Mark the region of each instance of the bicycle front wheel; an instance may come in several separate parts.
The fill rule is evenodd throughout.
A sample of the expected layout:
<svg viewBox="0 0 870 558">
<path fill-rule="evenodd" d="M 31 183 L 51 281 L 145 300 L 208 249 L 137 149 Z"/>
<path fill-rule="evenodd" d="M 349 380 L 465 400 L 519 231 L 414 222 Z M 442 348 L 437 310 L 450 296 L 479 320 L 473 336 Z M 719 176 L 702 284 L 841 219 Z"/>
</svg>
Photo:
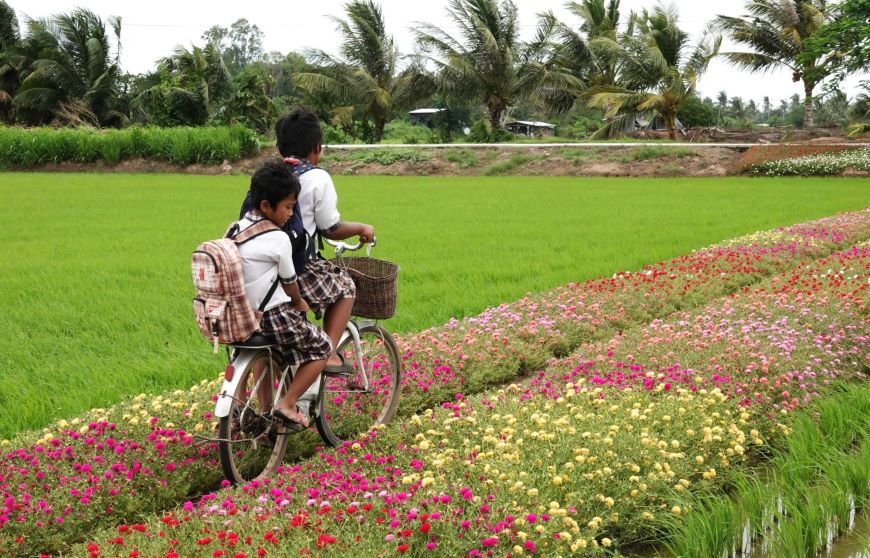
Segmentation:
<svg viewBox="0 0 870 558">
<path fill-rule="evenodd" d="M 273 390 L 277 388 L 282 372 L 282 366 L 268 349 L 257 353 L 245 369 L 234 372 L 242 375 L 232 402 L 229 414 L 219 420 L 219 457 L 225 477 L 234 484 L 247 482 L 270 475 L 282 462 L 288 444 L 288 430 L 281 422 L 270 416 Z"/>
<path fill-rule="evenodd" d="M 324 373 L 320 407 L 316 420 L 316 426 L 321 436 L 329 445 L 336 446 L 352 439 L 378 425 L 388 423 L 394 414 L 398 403 L 401 368 L 398 349 L 390 333 L 381 326 L 373 325 L 359 328 L 360 343 L 358 347 L 351 336 L 338 347 L 338 351 L 353 368 L 353 372 L 348 374 Z"/>
</svg>

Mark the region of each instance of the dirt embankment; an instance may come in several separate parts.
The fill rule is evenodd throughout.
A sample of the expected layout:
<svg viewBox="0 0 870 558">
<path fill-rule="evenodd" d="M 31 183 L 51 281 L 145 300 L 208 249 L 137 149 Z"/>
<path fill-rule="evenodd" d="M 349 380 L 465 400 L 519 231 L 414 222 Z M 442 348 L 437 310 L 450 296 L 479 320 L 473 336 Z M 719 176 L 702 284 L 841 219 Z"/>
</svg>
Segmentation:
<svg viewBox="0 0 870 558">
<path fill-rule="evenodd" d="M 655 144 L 631 143 L 602 145 L 588 144 L 487 145 L 477 146 L 448 145 L 436 147 L 422 146 L 368 146 L 364 149 L 357 148 L 329 147 L 321 164 L 334 175 L 457 176 L 496 175 L 549 176 L 636 176 L 641 177 L 664 176 L 722 176 L 739 172 L 736 163 L 747 147 L 730 144 L 754 144 L 759 145 L 788 142 L 822 145 L 848 141 L 842 135 L 826 129 L 804 131 L 764 129 L 740 131 L 706 128 L 690 130 L 678 139 L 679 145 L 668 142 L 656 142 L 667 137 L 666 132 L 648 131 L 635 133 L 637 141 L 654 140 Z M 183 173 L 211 175 L 249 174 L 266 160 L 277 157 L 277 151 L 271 147 L 263 150 L 258 156 L 213 166 L 195 165 L 175 165 L 160 161 L 137 159 L 116 163 L 57 163 L 27 170 L 73 172 Z"/>
</svg>

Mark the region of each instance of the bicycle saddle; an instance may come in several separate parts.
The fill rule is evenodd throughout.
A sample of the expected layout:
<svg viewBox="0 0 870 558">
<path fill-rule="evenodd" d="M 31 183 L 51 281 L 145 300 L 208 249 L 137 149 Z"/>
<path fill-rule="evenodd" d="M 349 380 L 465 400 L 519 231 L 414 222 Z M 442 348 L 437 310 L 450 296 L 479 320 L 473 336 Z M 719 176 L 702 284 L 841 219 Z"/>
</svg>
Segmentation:
<svg viewBox="0 0 870 558">
<path fill-rule="evenodd" d="M 268 336 L 261 333 L 256 333 L 244 342 L 238 343 L 232 343 L 230 346 L 242 348 L 258 348 L 277 345 L 277 341 L 274 337 Z"/>
</svg>

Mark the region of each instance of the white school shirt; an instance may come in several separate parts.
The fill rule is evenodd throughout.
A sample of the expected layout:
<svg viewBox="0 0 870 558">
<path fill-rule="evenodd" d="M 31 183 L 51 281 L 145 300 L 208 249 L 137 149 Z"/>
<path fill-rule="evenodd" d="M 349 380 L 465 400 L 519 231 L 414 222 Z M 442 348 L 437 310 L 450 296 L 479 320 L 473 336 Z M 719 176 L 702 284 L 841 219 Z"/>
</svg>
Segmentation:
<svg viewBox="0 0 870 558">
<path fill-rule="evenodd" d="M 268 293 L 276 279 L 280 277 L 280 283 L 287 284 L 296 281 L 296 275 L 292 260 L 292 247 L 288 235 L 281 230 L 274 230 L 258 236 L 240 245 L 239 250 L 242 261 L 246 295 L 252 309 L 258 309 L 262 301 Z M 279 283 L 264 311 L 291 300 Z M 240 230 L 244 230 L 255 223 L 246 217 L 239 221 Z"/>
<path fill-rule="evenodd" d="M 298 200 L 301 215 L 306 232 L 312 236 L 318 231 L 331 231 L 341 224 L 341 217 L 337 207 L 337 194 L 332 180 L 329 174 L 323 169 L 316 168 L 299 175 L 301 189 Z"/>
</svg>

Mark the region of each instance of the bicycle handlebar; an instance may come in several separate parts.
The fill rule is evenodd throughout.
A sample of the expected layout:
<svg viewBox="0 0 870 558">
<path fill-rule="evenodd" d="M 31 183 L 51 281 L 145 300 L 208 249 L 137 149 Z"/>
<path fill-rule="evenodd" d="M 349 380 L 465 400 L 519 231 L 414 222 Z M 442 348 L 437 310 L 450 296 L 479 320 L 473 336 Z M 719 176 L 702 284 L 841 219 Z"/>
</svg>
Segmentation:
<svg viewBox="0 0 870 558">
<path fill-rule="evenodd" d="M 324 237 L 324 241 L 335 248 L 336 256 L 340 256 L 343 251 L 356 251 L 362 248 L 363 244 L 362 239 L 355 244 L 349 244 L 342 241 L 334 241 Z M 376 237 L 373 237 L 367 248 L 367 254 L 369 254 L 372 248 L 376 245 L 377 241 Z"/>
</svg>

